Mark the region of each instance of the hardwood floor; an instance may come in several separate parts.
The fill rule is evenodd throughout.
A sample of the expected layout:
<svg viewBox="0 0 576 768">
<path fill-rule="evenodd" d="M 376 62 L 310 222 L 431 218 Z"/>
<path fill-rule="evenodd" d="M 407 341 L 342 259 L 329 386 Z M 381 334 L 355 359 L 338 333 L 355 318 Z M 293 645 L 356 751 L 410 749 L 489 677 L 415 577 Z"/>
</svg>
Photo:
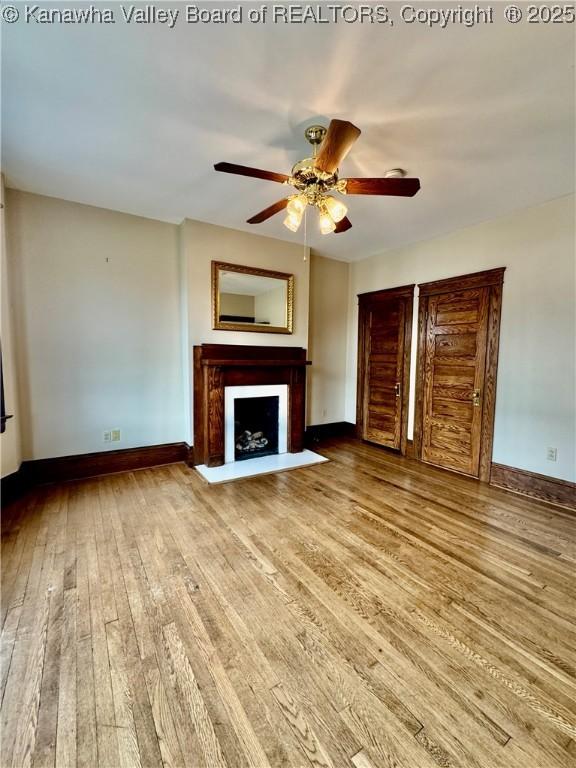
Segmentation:
<svg viewBox="0 0 576 768">
<path fill-rule="evenodd" d="M 550 768 L 573 765 L 576 757 L 574 550 L 575 517 L 561 510 L 405 459 L 352 440 L 332 440 L 320 449 L 332 462 L 307 469 L 220 486 L 207 486 L 194 471 L 180 464 L 39 489 L 5 514 L 2 545 L 1 766 L 226 766 L 235 767 L 324 766 L 363 768 Z"/>
</svg>

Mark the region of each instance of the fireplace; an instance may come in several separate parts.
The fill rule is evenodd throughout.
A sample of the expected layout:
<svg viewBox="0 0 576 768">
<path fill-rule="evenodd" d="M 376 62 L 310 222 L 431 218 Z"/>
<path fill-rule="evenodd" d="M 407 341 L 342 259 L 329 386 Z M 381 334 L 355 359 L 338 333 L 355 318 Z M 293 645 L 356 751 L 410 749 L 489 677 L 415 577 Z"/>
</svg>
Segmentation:
<svg viewBox="0 0 576 768">
<path fill-rule="evenodd" d="M 207 483 L 229 482 L 262 474 L 306 467 L 328 461 L 323 457 L 303 448 L 305 399 L 306 350 L 302 348 L 204 344 L 194 347 L 194 466 Z"/>
<path fill-rule="evenodd" d="M 302 348 L 204 344 L 194 347 L 194 464 L 215 467 L 264 454 L 236 449 L 244 431 L 252 434 L 243 436 L 243 443 L 260 442 L 259 449 L 270 454 L 299 453 L 303 451 L 305 396 L 306 350 Z M 255 433 L 269 431 L 269 426 L 260 423 L 246 412 L 252 410 L 268 422 L 275 408 L 269 398 L 277 398 L 278 413 L 276 418 L 278 435 L 263 435 L 251 440 Z M 236 412 L 235 400 L 265 398 L 258 408 L 240 403 Z M 235 427 L 237 420 L 242 428 L 239 432 Z M 247 417 L 249 423 L 241 424 Z M 268 441 L 264 446 L 263 439 Z"/>
<path fill-rule="evenodd" d="M 224 434 L 225 463 L 288 452 L 288 447 L 288 385 L 249 385 L 224 387 Z"/>
<path fill-rule="evenodd" d="M 234 460 L 239 461 L 278 453 L 278 421 L 279 399 L 276 395 L 267 397 L 241 398 L 235 399 L 234 408 Z"/>
</svg>

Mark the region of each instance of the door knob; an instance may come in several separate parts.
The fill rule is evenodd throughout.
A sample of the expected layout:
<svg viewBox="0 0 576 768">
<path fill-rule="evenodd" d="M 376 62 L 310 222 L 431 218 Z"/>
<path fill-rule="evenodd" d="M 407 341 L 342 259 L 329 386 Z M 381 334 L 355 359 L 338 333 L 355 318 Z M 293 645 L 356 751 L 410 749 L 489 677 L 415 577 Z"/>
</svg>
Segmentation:
<svg viewBox="0 0 576 768">
<path fill-rule="evenodd" d="M 473 406 L 476 407 L 480 407 L 480 399 L 481 393 L 479 389 L 476 389 L 472 391 L 472 398 Z"/>
<path fill-rule="evenodd" d="M 398 399 L 400 396 L 400 382 L 396 382 L 394 389 L 395 391 L 395 395 Z"/>
</svg>

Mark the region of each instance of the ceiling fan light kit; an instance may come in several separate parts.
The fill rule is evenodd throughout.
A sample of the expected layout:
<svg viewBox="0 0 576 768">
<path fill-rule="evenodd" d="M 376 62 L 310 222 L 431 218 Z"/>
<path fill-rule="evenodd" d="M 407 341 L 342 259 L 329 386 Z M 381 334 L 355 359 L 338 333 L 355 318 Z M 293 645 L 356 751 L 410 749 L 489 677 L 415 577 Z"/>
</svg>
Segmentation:
<svg viewBox="0 0 576 768">
<path fill-rule="evenodd" d="M 298 192 L 277 202 L 247 220 L 251 224 L 261 223 L 285 208 L 288 214 L 282 223 L 293 232 L 298 231 L 307 206 L 317 207 L 319 214 L 319 225 L 321 234 L 341 233 L 350 229 L 352 225 L 347 217 L 347 206 L 331 193 L 348 194 L 402 196 L 411 197 L 419 191 L 420 183 L 417 178 L 407 178 L 404 169 L 393 169 L 380 178 L 359 178 L 339 179 L 338 167 L 362 132 L 350 122 L 334 119 L 327 129 L 320 125 L 310 125 L 305 132 L 305 137 L 312 146 L 313 154 L 295 164 L 289 176 L 259 169 L 223 162 L 215 164 L 214 168 L 218 171 L 273 181 L 294 187 Z"/>
</svg>

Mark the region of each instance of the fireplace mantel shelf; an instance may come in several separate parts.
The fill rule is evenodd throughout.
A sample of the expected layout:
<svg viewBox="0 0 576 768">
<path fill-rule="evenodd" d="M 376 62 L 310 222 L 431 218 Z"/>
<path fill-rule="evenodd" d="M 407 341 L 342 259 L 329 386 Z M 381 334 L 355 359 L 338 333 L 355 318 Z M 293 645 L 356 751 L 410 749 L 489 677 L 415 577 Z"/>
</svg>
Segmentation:
<svg viewBox="0 0 576 768">
<path fill-rule="evenodd" d="M 201 366 L 239 367 L 248 367 L 252 366 L 263 367 L 271 367 L 278 366 L 283 367 L 304 366 L 311 365 L 311 361 L 305 360 L 292 360 L 262 359 L 251 360 L 243 359 L 205 359 L 201 361 Z"/>
</svg>

